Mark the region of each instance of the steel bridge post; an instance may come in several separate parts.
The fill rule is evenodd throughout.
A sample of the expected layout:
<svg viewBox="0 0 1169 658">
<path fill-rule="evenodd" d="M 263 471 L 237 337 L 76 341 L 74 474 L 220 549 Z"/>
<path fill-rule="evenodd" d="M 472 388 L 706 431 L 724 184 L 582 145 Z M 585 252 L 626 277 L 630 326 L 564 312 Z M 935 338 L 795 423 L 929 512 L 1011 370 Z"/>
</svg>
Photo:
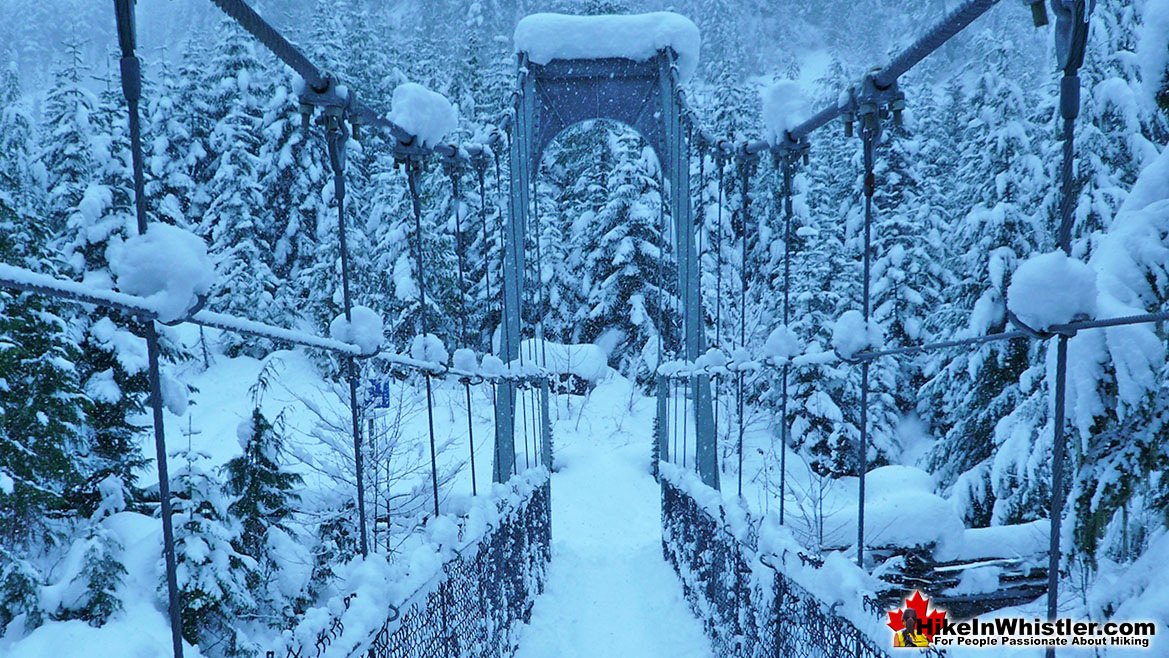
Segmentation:
<svg viewBox="0 0 1169 658">
<path fill-rule="evenodd" d="M 673 69 L 673 55 L 667 51 L 660 56 L 660 84 L 666 157 L 662 164 L 670 184 L 669 197 L 671 214 L 674 220 L 679 289 L 682 299 L 685 358 L 693 363 L 705 350 L 705 337 L 698 260 L 690 197 L 689 144 L 683 129 L 676 75 Z M 694 402 L 694 416 L 696 431 L 696 466 L 702 482 L 716 489 L 720 488 L 717 447 L 709 375 L 691 376 L 690 394 Z M 661 386 L 659 382 L 659 411 L 662 407 Z"/>
<path fill-rule="evenodd" d="M 504 280 L 504 302 L 499 354 L 506 363 L 519 358 L 521 338 L 522 298 L 527 218 L 530 206 L 530 161 L 534 136 L 535 106 L 535 92 L 532 78 L 524 72 L 526 60 L 522 54 L 518 59 L 520 89 L 516 106 L 509 151 L 509 208 L 505 229 Z M 511 477 L 515 466 L 515 416 L 517 387 L 514 382 L 506 381 L 500 386 L 496 404 L 496 424 L 494 482 L 504 483 Z"/>
</svg>

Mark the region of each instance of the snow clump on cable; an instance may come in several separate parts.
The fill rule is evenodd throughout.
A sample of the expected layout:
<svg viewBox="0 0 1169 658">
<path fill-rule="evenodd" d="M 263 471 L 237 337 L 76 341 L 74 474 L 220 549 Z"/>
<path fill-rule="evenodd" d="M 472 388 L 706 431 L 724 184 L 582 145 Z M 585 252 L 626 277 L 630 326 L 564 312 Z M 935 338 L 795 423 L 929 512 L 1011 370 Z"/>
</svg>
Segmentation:
<svg viewBox="0 0 1169 658">
<path fill-rule="evenodd" d="M 430 147 L 440 143 L 444 138 L 458 127 L 458 115 L 456 109 L 447 98 L 416 83 L 403 83 L 396 88 L 392 97 L 392 110 L 388 119 L 419 140 L 423 146 Z"/>
<path fill-rule="evenodd" d="M 196 235 L 171 225 L 154 222 L 143 235 L 134 236 L 124 241 L 112 241 L 107 249 L 106 256 L 120 292 L 144 298 L 156 308 L 160 322 L 172 322 L 184 318 L 197 303 L 199 297 L 208 294 L 216 279 L 214 266 L 208 254 L 205 242 Z"/>
</svg>

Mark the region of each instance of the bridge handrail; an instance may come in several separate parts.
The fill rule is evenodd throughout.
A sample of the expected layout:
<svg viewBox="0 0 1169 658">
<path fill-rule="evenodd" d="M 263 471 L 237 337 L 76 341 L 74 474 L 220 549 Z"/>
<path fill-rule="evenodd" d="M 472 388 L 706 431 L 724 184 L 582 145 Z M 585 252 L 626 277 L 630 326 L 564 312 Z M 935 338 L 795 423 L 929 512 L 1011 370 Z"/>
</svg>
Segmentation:
<svg viewBox="0 0 1169 658">
<path fill-rule="evenodd" d="M 663 552 L 681 579 L 686 597 L 705 626 L 718 654 L 757 658 L 824 655 L 817 650 L 838 650 L 848 655 L 870 658 L 891 658 L 880 646 L 880 641 L 817 596 L 778 567 L 758 547 L 757 525 L 747 513 L 744 524 L 726 522 L 728 508 L 717 497 L 719 493 L 696 480 L 681 483 L 682 471 L 666 468 L 662 473 Z M 864 596 L 859 604 L 877 621 L 883 613 L 873 596 Z M 943 658 L 946 653 L 931 647 L 924 652 L 933 658 Z M 703 501 L 694 495 L 697 488 L 709 490 Z M 815 560 L 800 554 L 801 559 L 814 564 Z"/>
<path fill-rule="evenodd" d="M 441 547 L 442 567 L 420 581 L 397 602 L 388 604 L 389 614 L 382 624 L 355 641 L 349 637 L 350 649 L 340 648 L 341 653 L 329 652 L 330 647 L 345 635 L 344 618 L 354 600 L 361 600 L 356 591 L 343 598 L 344 608 L 323 621 L 286 632 L 282 652 L 288 658 L 303 658 L 329 656 L 397 656 L 395 636 L 423 630 L 433 632 L 420 644 L 411 644 L 415 650 L 422 646 L 440 652 L 427 654 L 438 657 L 459 655 L 458 648 L 468 646 L 467 638 L 458 636 L 459 631 L 469 631 L 467 619 L 450 620 L 448 612 L 453 599 L 460 594 L 445 588 L 460 570 L 480 575 L 479 570 L 488 566 L 494 569 L 516 566 L 534 568 L 534 572 L 508 572 L 504 577 L 534 577 L 537 591 L 542 589 L 544 572 L 540 565 L 550 558 L 549 471 L 539 466 L 508 482 L 506 495 L 493 501 L 500 523 L 468 538 L 460 538 L 458 546 Z M 507 601 L 499 612 L 520 613 L 500 624 L 505 631 L 516 618 L 523 618 L 529 610 L 536 592 L 527 592 L 524 601 Z M 522 555 L 493 555 L 487 558 L 489 565 L 478 564 L 487 552 L 514 548 L 515 524 L 524 525 L 526 542 L 520 550 Z M 464 596 L 486 599 L 492 595 L 489 585 L 499 586 L 501 583 L 476 583 Z M 420 614 L 431 628 L 421 629 L 402 628 Z M 472 633 L 480 643 L 488 640 L 491 633 L 476 628 Z M 437 627 L 440 623 L 443 637 L 436 639 Z M 452 648 L 454 653 L 441 652 Z M 489 623 L 485 616 L 480 622 Z"/>
<path fill-rule="evenodd" d="M 830 362 L 863 363 L 886 357 L 904 356 L 1021 338 L 1046 339 L 1061 335 L 1074 336 L 1080 331 L 1169 321 L 1169 310 L 1146 313 L 1078 321 L 1053 325 L 1044 333 L 1019 329 L 965 338 L 892 348 L 862 351 L 848 358 L 836 352 L 809 352 L 778 361 L 768 356 L 751 355 L 751 360 L 741 363 L 729 359 L 725 365 L 713 366 L 700 366 L 693 362 L 677 360 L 663 364 L 657 369 L 657 374 L 668 380 L 684 381 L 696 376 L 709 376 L 714 377 L 742 371 L 752 371 L 764 368 L 781 368 L 788 365 L 796 367 L 824 365 L 826 357 Z"/>
<path fill-rule="evenodd" d="M 200 310 L 172 324 L 187 323 L 326 351 L 346 356 L 361 358 L 375 357 L 394 366 L 409 368 L 438 377 L 449 376 L 472 381 L 507 381 L 530 383 L 545 381 L 550 375 L 540 370 L 521 375 L 489 375 L 452 368 L 437 362 L 425 361 L 383 350 L 373 354 L 364 352 L 356 345 L 337 340 L 231 315 L 207 310 Z M 128 313 L 144 321 L 157 321 L 159 317 L 158 307 L 148 299 L 115 291 L 93 288 L 82 283 L 6 264 L 0 262 L 0 287 L 105 307 Z"/>
</svg>

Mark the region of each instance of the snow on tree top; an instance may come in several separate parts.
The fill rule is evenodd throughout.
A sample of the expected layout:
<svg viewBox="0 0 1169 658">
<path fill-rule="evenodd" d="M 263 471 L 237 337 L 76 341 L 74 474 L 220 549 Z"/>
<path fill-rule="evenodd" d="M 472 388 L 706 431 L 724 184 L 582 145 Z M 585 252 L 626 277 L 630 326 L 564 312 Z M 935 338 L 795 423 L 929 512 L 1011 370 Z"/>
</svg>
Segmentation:
<svg viewBox="0 0 1169 658">
<path fill-rule="evenodd" d="M 517 26 L 514 34 L 515 52 L 526 54 L 531 62 L 541 65 L 557 60 L 619 58 L 641 61 L 653 59 L 661 49 L 670 48 L 675 52 L 681 81 L 685 83 L 691 78 L 697 67 L 701 38 L 697 26 L 687 18 L 673 12 L 654 12 L 630 15 L 580 16 L 550 13 L 533 14 L 522 19 Z"/>
</svg>

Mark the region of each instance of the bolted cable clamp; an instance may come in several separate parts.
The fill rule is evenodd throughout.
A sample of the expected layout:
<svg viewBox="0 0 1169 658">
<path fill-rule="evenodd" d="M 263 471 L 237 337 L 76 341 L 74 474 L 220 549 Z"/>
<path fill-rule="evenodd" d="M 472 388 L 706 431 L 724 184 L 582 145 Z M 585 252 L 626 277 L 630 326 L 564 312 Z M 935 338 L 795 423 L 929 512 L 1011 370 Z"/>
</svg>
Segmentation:
<svg viewBox="0 0 1169 658">
<path fill-rule="evenodd" d="M 843 120 L 846 137 L 850 138 L 856 135 L 855 123 L 860 122 L 862 129 L 869 134 L 879 134 L 881 123 L 892 118 L 894 125 L 903 126 L 904 112 L 907 107 L 905 94 L 900 91 L 897 80 L 886 86 L 878 85 L 875 75 L 882 69 L 874 68 L 859 81 L 848 89 L 847 96 L 839 106 Z"/>
<path fill-rule="evenodd" d="M 336 76 L 329 73 L 324 76 L 321 88 L 314 87 L 305 80 L 298 84 L 296 89 L 299 100 L 299 111 L 301 115 L 303 129 L 307 130 L 317 107 L 322 109 L 322 115 L 317 121 L 330 129 L 344 119 L 348 119 L 353 115 L 354 97 L 347 87 L 340 84 Z"/>
<path fill-rule="evenodd" d="M 1075 75 L 1083 65 L 1089 28 L 1089 19 L 1095 5 L 1095 0 L 1051 0 L 1052 10 L 1056 17 L 1055 30 L 1056 51 L 1059 67 L 1067 75 Z"/>
</svg>

